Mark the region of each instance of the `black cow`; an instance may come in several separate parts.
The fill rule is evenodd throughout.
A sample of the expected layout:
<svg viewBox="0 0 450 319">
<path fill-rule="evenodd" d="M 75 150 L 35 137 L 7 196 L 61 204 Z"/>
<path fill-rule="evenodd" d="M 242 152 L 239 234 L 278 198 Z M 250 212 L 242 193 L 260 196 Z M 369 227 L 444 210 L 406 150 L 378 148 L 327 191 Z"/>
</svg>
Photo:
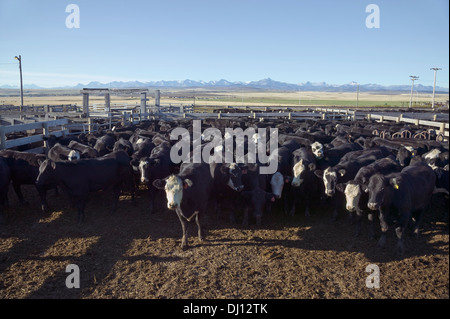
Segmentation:
<svg viewBox="0 0 450 319">
<path fill-rule="evenodd" d="M 56 183 L 66 192 L 76 205 L 78 210 L 78 220 L 80 223 L 84 221 L 84 209 L 90 192 L 95 192 L 109 188 L 113 189 L 114 195 L 112 212 L 116 209 L 120 193 L 123 187 L 127 187 L 133 194 L 134 188 L 133 177 L 128 155 L 123 151 L 114 152 L 102 157 L 91 159 L 82 159 L 76 162 L 55 162 L 51 160 L 40 161 L 39 174 L 36 180 L 36 186 L 41 187 Z"/>
<path fill-rule="evenodd" d="M 107 154 L 113 151 L 114 145 L 116 141 L 114 135 L 112 136 L 108 134 L 105 134 L 97 139 L 94 148 L 98 153 L 99 157 Z"/>
<path fill-rule="evenodd" d="M 79 152 L 61 144 L 57 143 L 48 151 L 48 155 L 47 153 L 48 158 L 54 161 L 74 161 L 78 160 L 82 157 L 81 156 Z"/>
<path fill-rule="evenodd" d="M 247 173 L 243 177 L 244 190 L 241 193 L 241 197 L 244 208 L 244 217 L 242 223 L 244 225 L 248 225 L 249 219 L 249 212 L 251 212 L 256 221 L 257 226 L 261 225 L 262 221 L 262 217 L 266 207 L 270 212 L 272 203 L 275 201 L 275 194 L 266 191 L 267 187 L 267 181 L 270 180 L 270 176 L 259 173 L 260 164 L 253 164 L 249 163 L 247 167 Z"/>
<path fill-rule="evenodd" d="M 418 162 L 405 167 L 400 173 L 393 173 L 388 175 L 376 174 L 370 177 L 368 187 L 369 196 L 368 209 L 379 212 L 380 223 L 382 234 L 378 243 L 380 246 L 384 246 L 386 241 L 386 233 L 392 220 L 394 220 L 393 214 L 395 209 L 397 211 L 395 232 L 398 239 L 397 246 L 397 253 L 401 256 L 404 252 L 403 236 L 407 226 L 413 216 L 415 220 L 414 227 L 414 233 L 418 235 L 419 226 L 423 216 L 423 211 L 428 208 L 435 188 L 436 175 L 429 166 L 422 162 Z"/>
<path fill-rule="evenodd" d="M 412 158 L 417 155 L 417 150 L 416 150 L 411 146 L 401 146 L 398 150 L 396 158 L 400 165 L 404 167 L 409 165 Z"/>
<path fill-rule="evenodd" d="M 158 189 L 152 185 L 153 181 L 157 179 L 161 179 L 166 177 L 173 173 L 173 164 L 170 158 L 170 147 L 166 144 L 161 144 L 151 150 L 150 156 L 146 157 L 142 157 L 138 160 L 134 159 L 130 162 L 135 172 L 139 172 L 140 178 L 140 182 L 146 185 L 149 191 L 150 199 L 149 210 L 152 214 L 154 205 L 155 198 L 157 194 Z"/>
<path fill-rule="evenodd" d="M 361 227 L 361 217 L 364 211 L 367 211 L 368 196 L 367 191 L 368 191 L 367 187 L 370 177 L 376 173 L 386 175 L 391 173 L 400 171 L 401 167 L 392 154 L 385 158 L 379 159 L 369 165 L 361 167 L 353 179 L 345 183 L 340 183 L 336 185 L 336 189 L 345 194 L 346 202 L 346 209 L 350 212 L 356 212 L 356 231 L 355 236 L 359 235 Z M 369 210 L 368 219 L 370 223 L 369 232 L 369 238 L 374 238 L 373 223 L 373 215 Z"/>
<path fill-rule="evenodd" d="M 127 140 L 122 137 L 120 137 L 115 143 L 113 148 L 113 152 L 114 151 L 124 150 L 131 158 L 132 154 L 133 156 L 134 150 L 132 143 L 128 140 Z"/>
<path fill-rule="evenodd" d="M 212 200 L 217 205 L 215 206 L 216 216 L 220 216 L 221 205 L 230 198 L 233 199 L 237 196 L 239 192 L 243 190 L 244 186 L 242 183 L 242 178 L 243 174 L 247 174 L 247 166 L 234 163 L 220 163 L 210 162 L 210 170 L 212 177 L 214 181 L 213 185 Z M 233 219 L 233 215 L 231 212 L 230 219 Z"/>
<path fill-rule="evenodd" d="M 98 152 L 93 147 L 89 146 L 77 141 L 70 141 L 68 147 L 79 152 L 82 159 L 83 158 L 94 158 L 98 157 Z"/>
<path fill-rule="evenodd" d="M 35 185 L 41 200 L 41 208 L 43 212 L 48 211 L 48 204 L 46 198 L 46 194 L 49 189 L 56 189 L 56 184 L 41 186 L 35 184 L 36 179 L 39 174 L 39 161 L 43 161 L 47 158 L 46 155 L 8 150 L 2 150 L 0 153 L 0 157 L 4 157 L 10 169 L 10 173 L 11 179 L 15 193 L 16 193 L 21 204 L 28 204 L 24 199 L 21 189 L 21 185 Z"/>
<path fill-rule="evenodd" d="M 297 201 L 304 201 L 305 205 L 305 216 L 310 217 L 310 203 L 313 198 L 320 196 L 321 186 L 320 181 L 315 177 L 314 172 L 316 169 L 316 159 L 311 149 L 302 147 L 293 152 L 293 178 L 291 184 L 293 186 L 292 190 L 294 194 L 293 198 L 294 198 L 293 204 L 291 210 L 291 216 L 295 211 L 295 206 Z"/>
<path fill-rule="evenodd" d="M 369 164 L 385 156 L 385 152 L 380 149 L 369 150 L 352 152 L 353 154 L 347 152 L 343 158 L 335 166 L 329 167 L 323 171 L 321 170 L 315 170 L 314 173 L 318 178 L 322 179 L 324 186 L 324 191 L 325 195 L 332 199 L 333 211 L 332 218 L 336 219 L 338 215 L 338 211 L 341 203 L 344 200 L 340 192 L 335 197 L 335 188 L 338 183 L 345 183 L 354 178 L 360 168 Z"/>
<path fill-rule="evenodd" d="M 180 167 L 180 172 L 176 175 L 173 174 L 164 179 L 156 179 L 152 184 L 157 188 L 164 189 L 166 193 L 167 203 L 167 207 L 171 210 L 175 210 L 182 226 L 182 234 L 181 246 L 183 249 L 188 247 L 188 243 L 187 222 L 189 222 L 195 217 L 196 222 L 198 229 L 198 240 L 203 241 L 203 234 L 200 222 L 200 216 L 204 215 L 206 211 L 213 187 L 214 182 L 210 172 L 210 165 L 203 162 L 201 163 L 182 163 Z"/>
</svg>

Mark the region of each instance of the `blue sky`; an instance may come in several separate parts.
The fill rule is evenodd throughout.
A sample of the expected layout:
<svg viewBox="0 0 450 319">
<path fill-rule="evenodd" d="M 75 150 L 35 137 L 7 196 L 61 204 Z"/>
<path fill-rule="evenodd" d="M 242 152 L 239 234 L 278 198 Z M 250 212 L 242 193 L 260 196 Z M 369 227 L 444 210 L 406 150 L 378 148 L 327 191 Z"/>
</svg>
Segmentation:
<svg viewBox="0 0 450 319">
<path fill-rule="evenodd" d="M 338 1 L 266 0 L 171 0 L 157 1 L 111 0 L 107 1 L 59 0 L 28 1 L 24 0 L 0 0 L 0 85 L 19 85 L 18 67 L 15 55 L 22 55 L 24 83 L 49 87 L 101 81 L 205 80 L 251 81 L 269 77 L 275 80 L 292 83 L 299 83 L 309 81 L 342 84 L 354 81 L 361 83 L 396 84 L 410 84 L 409 75 L 419 75 L 418 84 L 433 85 L 433 73 L 429 67 L 441 67 L 437 79 L 437 86 L 449 88 L 449 0 L 382 0 L 342 0 Z M 380 28 L 366 28 L 366 6 L 372 3 L 378 5 L 380 12 Z M 80 28 L 66 28 L 67 15 L 66 6 L 72 3 L 78 5 L 80 12 Z"/>
</svg>

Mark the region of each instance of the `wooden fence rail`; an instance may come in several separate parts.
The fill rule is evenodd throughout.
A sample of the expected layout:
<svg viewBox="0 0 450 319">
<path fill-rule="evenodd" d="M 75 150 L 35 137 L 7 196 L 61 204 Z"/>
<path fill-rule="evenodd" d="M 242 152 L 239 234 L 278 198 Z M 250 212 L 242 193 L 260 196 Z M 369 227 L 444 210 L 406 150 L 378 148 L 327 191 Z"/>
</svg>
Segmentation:
<svg viewBox="0 0 450 319">
<path fill-rule="evenodd" d="M 57 136 L 57 137 L 62 136 L 67 133 L 67 130 L 63 127 L 68 124 L 68 119 L 60 119 L 51 121 L 30 123 L 24 124 L 4 126 L 0 126 L 0 149 L 6 149 L 25 145 L 41 141 L 43 141 L 43 137 L 49 136 L 51 132 L 51 134 Z M 42 130 L 42 134 L 35 134 L 30 136 L 9 140 L 6 139 L 6 134 L 17 132 L 29 131 L 30 130 Z M 28 151 L 37 152 L 43 152 L 43 147 L 39 147 Z M 52 130 L 50 129 L 58 126 L 62 128 L 59 130 Z M 44 148 L 46 147 L 45 143 L 44 141 Z"/>
<path fill-rule="evenodd" d="M 449 136 L 449 123 L 404 117 L 401 113 L 399 116 L 390 116 L 350 110 L 321 108 L 314 109 L 313 111 L 295 112 L 288 112 L 283 110 L 268 112 L 257 112 L 253 111 L 242 113 L 227 112 L 211 113 L 206 113 L 195 112 L 190 108 L 179 108 L 176 113 L 170 108 L 172 112 L 146 113 L 136 112 L 136 110 L 123 111 L 119 113 L 113 112 L 106 112 L 97 117 L 91 113 L 92 117 L 80 119 L 75 123 L 67 118 L 48 121 L 13 125 L 0 126 L 0 149 L 6 149 L 42 141 L 44 136 L 52 135 L 59 136 L 70 134 L 70 131 L 76 131 L 72 134 L 91 132 L 96 130 L 102 126 L 107 129 L 110 129 L 119 122 L 123 125 L 130 124 L 135 124 L 148 119 L 157 119 L 172 120 L 184 118 L 185 119 L 204 119 L 249 118 L 258 119 L 261 121 L 268 119 L 281 118 L 289 120 L 313 119 L 320 120 L 338 119 L 349 120 L 375 120 L 379 122 L 383 122 L 387 121 L 399 123 L 401 122 L 433 128 L 439 136 L 448 140 Z M 43 132 L 30 136 L 9 140 L 5 139 L 7 134 L 15 132 L 29 131 L 30 130 L 38 130 Z M 46 142 L 44 146 L 31 150 L 37 152 L 45 152 Z M 54 131 L 50 129 L 57 127 Z"/>
</svg>

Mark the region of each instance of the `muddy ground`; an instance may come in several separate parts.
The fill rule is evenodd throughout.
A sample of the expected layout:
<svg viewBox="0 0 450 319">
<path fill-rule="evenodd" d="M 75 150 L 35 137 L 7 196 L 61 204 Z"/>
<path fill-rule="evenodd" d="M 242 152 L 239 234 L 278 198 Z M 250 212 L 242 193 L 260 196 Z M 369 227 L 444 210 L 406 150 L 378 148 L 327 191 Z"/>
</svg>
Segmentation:
<svg viewBox="0 0 450 319">
<path fill-rule="evenodd" d="M 201 242 L 196 238 L 196 224 L 191 222 L 189 244 L 187 251 L 180 248 L 181 227 L 175 213 L 160 209 L 150 216 L 146 209 L 148 199 L 146 190 L 140 188 L 134 206 L 128 196 L 122 196 L 116 214 L 110 215 L 111 193 L 106 191 L 91 195 L 86 211 L 86 223 L 76 224 L 77 212 L 68 205 L 67 197 L 63 194 L 56 196 L 51 191 L 48 198 L 52 211 L 46 215 L 39 211 L 39 199 L 33 186 L 23 186 L 29 206 L 20 206 L 13 191 L 9 191 L 8 225 L 0 225 L 0 298 L 279 298 L 293 299 L 338 298 L 449 298 L 449 245 L 448 198 L 437 194 L 430 210 L 426 213 L 419 238 L 407 237 L 407 249 L 403 258 L 397 258 L 395 251 L 396 239 L 392 229 L 389 233 L 386 249 L 377 248 L 376 241 L 367 239 L 367 222 L 364 222 L 361 236 L 354 238 L 354 227 L 342 213 L 334 223 L 326 207 L 316 207 L 308 220 L 299 210 L 294 217 L 286 217 L 276 211 L 263 219 L 264 226 L 232 224 L 225 213 L 218 219 L 213 214 L 204 216 L 203 223 L 206 232 L 205 241 Z M 66 288 L 66 278 L 72 273 L 65 270 L 68 264 L 77 264 L 80 271 L 80 288 Z M 379 288 L 366 288 L 366 278 L 371 274 L 365 270 L 371 264 L 379 267 Z M 379 225 L 377 219 L 376 228 L 379 235 Z"/>
</svg>

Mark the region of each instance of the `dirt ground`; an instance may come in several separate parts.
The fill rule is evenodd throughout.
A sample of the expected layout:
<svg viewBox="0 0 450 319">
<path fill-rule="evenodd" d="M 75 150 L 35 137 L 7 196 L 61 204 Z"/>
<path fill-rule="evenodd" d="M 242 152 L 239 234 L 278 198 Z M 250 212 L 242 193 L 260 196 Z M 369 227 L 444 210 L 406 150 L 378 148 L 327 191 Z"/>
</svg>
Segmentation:
<svg viewBox="0 0 450 319">
<path fill-rule="evenodd" d="M 230 223 L 226 214 L 218 217 L 211 215 L 204 216 L 203 223 L 206 234 L 204 242 L 198 242 L 195 222 L 190 225 L 189 249 L 183 251 L 179 245 L 181 241 L 181 227 L 175 213 L 160 208 L 154 215 L 147 212 L 148 194 L 143 188 L 138 191 L 135 206 L 128 196 L 122 196 L 116 214 L 110 214 L 109 191 L 92 194 L 86 210 L 86 223 L 76 224 L 77 214 L 74 208 L 68 206 L 65 194 L 55 196 L 52 191 L 47 195 L 52 211 L 47 214 L 40 213 L 37 191 L 31 186 L 22 186 L 29 206 L 20 206 L 12 189 L 9 193 L 8 224 L 0 226 L 0 299 L 17 298 L 149 298 L 153 299 L 210 298 L 278 298 L 289 299 L 346 298 L 449 298 L 449 243 L 448 198 L 437 194 L 430 210 L 426 213 L 419 238 L 407 237 L 407 249 L 403 258 L 398 258 L 395 253 L 396 239 L 392 229 L 389 234 L 385 249 L 377 248 L 376 241 L 367 239 L 367 222 L 363 223 L 362 235 L 353 237 L 354 227 L 342 213 L 337 221 L 332 221 L 326 207 L 315 208 L 308 220 L 299 210 L 294 217 L 287 217 L 276 211 L 263 219 L 263 225 L 258 227 L 252 223 L 248 226 Z M 75 263 L 80 269 L 80 288 L 66 288 L 66 278 L 73 273 L 65 267 Z M 374 273 L 365 271 L 375 265 L 379 268 L 379 288 L 366 288 L 366 278 Z"/>
</svg>

